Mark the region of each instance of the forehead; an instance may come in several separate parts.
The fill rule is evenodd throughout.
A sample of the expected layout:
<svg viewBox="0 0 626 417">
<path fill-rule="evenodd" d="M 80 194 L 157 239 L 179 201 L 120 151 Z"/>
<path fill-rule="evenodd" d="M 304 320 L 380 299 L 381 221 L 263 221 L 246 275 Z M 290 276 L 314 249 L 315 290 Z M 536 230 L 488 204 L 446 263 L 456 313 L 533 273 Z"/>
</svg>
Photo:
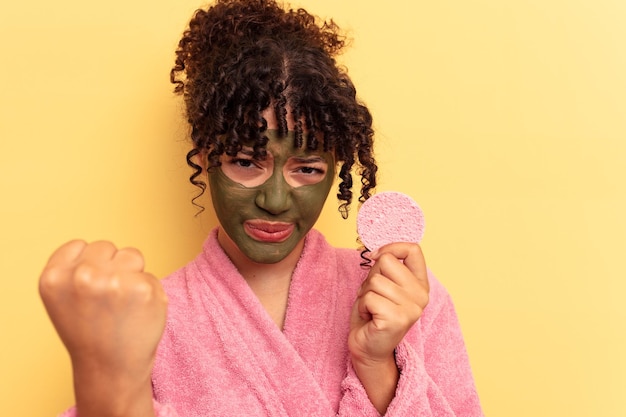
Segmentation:
<svg viewBox="0 0 626 417">
<path fill-rule="evenodd" d="M 273 130 L 278 129 L 279 125 L 275 111 L 273 109 L 273 104 L 261 112 L 261 116 L 264 118 L 267 123 L 267 128 Z M 295 129 L 295 120 L 291 108 L 287 106 L 286 111 L 287 109 L 286 119 L 287 125 L 287 129 L 291 131 Z"/>
<path fill-rule="evenodd" d="M 319 145 L 317 149 L 311 150 L 306 147 L 306 133 L 303 138 L 303 146 L 299 147 L 295 146 L 295 131 L 288 131 L 287 135 L 283 136 L 279 135 L 278 130 L 274 129 L 267 129 L 263 134 L 269 139 L 265 147 L 267 154 L 273 157 L 283 157 L 281 158 L 298 157 L 319 156 L 324 155 L 332 158 L 332 152 L 325 152 L 323 149 L 323 140 L 318 140 Z M 243 153 L 251 155 L 253 154 L 251 143 L 246 143 L 242 150 Z"/>
</svg>

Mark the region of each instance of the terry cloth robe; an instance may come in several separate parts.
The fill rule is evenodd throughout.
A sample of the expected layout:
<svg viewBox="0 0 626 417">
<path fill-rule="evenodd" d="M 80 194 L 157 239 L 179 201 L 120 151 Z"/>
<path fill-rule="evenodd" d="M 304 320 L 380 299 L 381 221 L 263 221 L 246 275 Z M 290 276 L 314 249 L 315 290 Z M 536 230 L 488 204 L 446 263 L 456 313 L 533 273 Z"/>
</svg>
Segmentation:
<svg viewBox="0 0 626 417">
<path fill-rule="evenodd" d="M 166 328 L 157 352 L 152 378 L 156 415 L 161 417 L 260 416 L 347 416 L 379 416 L 352 367 L 347 346 L 351 310 L 359 287 L 367 274 L 358 250 L 332 248 L 320 233 L 313 230 L 306 237 L 303 252 L 293 274 L 283 331 L 278 328 L 218 243 L 216 228 L 204 244 L 202 253 L 185 267 L 162 280 L 169 302 Z M 419 320 L 396 349 L 396 359 L 400 374 L 395 396 L 388 408 L 386 416 L 455 416 L 470 417 L 483 415 L 475 388 L 461 332 L 450 297 L 441 284 L 429 272 L 430 290 L 429 303 Z M 76 415 L 73 408 L 65 416 Z"/>
</svg>

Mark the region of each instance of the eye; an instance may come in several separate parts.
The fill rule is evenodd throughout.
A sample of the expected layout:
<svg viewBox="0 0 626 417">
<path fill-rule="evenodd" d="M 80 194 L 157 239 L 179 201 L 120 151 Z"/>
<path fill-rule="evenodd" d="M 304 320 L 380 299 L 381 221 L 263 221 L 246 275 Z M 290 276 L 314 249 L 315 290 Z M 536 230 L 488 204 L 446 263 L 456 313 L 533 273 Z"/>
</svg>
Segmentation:
<svg viewBox="0 0 626 417">
<path fill-rule="evenodd" d="M 271 163 L 271 159 L 265 160 L 254 159 L 252 155 L 248 155 L 243 152 L 233 157 L 227 156 L 222 157 L 221 171 L 230 179 L 246 187 L 253 187 L 261 184 L 272 174 Z"/>
<path fill-rule="evenodd" d="M 328 172 L 329 165 L 322 157 L 314 156 L 312 157 L 294 157 L 286 164 L 284 173 L 287 183 L 293 187 L 298 187 L 307 185 L 311 185 L 319 183 L 325 179 Z"/>
<path fill-rule="evenodd" d="M 253 161 L 249 159 L 235 158 L 230 161 L 230 163 L 239 167 L 246 168 L 253 166 Z"/>
<path fill-rule="evenodd" d="M 297 172 L 304 174 L 310 175 L 313 174 L 320 174 L 324 175 L 325 171 L 319 168 L 311 166 L 303 166 L 298 168 Z"/>
</svg>

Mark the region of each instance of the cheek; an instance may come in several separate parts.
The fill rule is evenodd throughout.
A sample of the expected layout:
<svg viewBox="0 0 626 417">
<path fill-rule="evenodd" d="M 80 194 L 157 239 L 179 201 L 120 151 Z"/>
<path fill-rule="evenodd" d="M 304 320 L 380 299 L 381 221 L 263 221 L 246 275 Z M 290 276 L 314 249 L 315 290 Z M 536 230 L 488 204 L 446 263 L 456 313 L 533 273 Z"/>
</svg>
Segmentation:
<svg viewBox="0 0 626 417">
<path fill-rule="evenodd" d="M 240 212 L 250 205 L 254 200 L 254 191 L 246 188 L 228 179 L 219 169 L 209 174 L 209 183 L 212 201 L 215 210 L 218 217 L 224 217 L 227 213 L 232 218 L 232 214 Z"/>
<path fill-rule="evenodd" d="M 313 215 L 316 219 L 320 213 L 328 196 L 333 183 L 333 176 L 329 174 L 325 180 L 318 184 L 299 187 L 294 192 L 299 202 L 301 208 L 302 214 L 308 217 Z"/>
</svg>

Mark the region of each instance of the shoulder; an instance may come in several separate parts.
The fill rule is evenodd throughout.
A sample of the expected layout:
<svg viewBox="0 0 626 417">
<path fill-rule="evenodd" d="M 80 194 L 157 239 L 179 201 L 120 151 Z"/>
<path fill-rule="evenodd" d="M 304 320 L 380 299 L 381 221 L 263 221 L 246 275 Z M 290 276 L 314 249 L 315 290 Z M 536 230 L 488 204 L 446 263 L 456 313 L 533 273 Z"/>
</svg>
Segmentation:
<svg viewBox="0 0 626 417">
<path fill-rule="evenodd" d="M 214 276 L 216 269 L 220 265 L 214 265 L 214 262 L 210 262 L 205 255 L 205 251 L 201 251 L 192 261 L 160 280 L 168 299 L 168 317 L 182 316 L 199 307 L 204 294 L 211 292 L 211 287 L 210 283 L 215 280 Z M 213 256 L 217 256 L 214 252 Z"/>
<path fill-rule="evenodd" d="M 214 272 L 229 267 L 230 261 L 219 245 L 217 238 L 217 228 L 214 228 L 209 234 L 203 243 L 202 250 L 197 254 L 195 258 L 182 267 L 162 279 L 161 282 L 167 295 L 170 300 L 170 304 L 178 298 L 188 298 L 188 294 L 199 289 L 212 276 Z"/>
<path fill-rule="evenodd" d="M 419 322 L 421 330 L 426 334 L 442 332 L 443 328 L 452 327 L 450 328 L 458 327 L 458 323 L 453 301 L 449 292 L 433 273 L 429 269 L 428 273 L 430 289 L 429 294 L 429 300 L 428 304 L 424 310 Z"/>
<path fill-rule="evenodd" d="M 361 282 L 367 274 L 367 269 L 364 265 L 364 260 L 361 256 L 361 252 L 357 249 L 335 247 L 331 245 L 319 231 L 314 229 L 309 232 L 305 245 L 305 250 L 303 254 L 303 258 L 309 258 L 308 261 L 312 260 L 320 266 L 331 266 L 336 270 L 336 274 L 339 279 L 355 280 Z"/>
<path fill-rule="evenodd" d="M 429 290 L 429 302 L 427 308 L 429 315 L 436 315 L 440 310 L 444 308 L 448 305 L 452 303 L 451 297 L 447 289 L 441 282 L 434 274 L 431 270 L 428 270 Z"/>
<path fill-rule="evenodd" d="M 347 261 L 362 261 L 360 254 L 361 252 L 356 249 L 348 248 L 335 247 L 330 244 L 322 233 L 316 229 L 312 229 L 307 235 L 305 245 L 306 246 L 314 251 L 324 253 L 332 253 L 341 258 Z"/>
<path fill-rule="evenodd" d="M 167 276 L 161 279 L 161 283 L 169 297 L 169 292 L 176 292 L 179 288 L 184 287 L 186 280 L 186 271 L 191 265 L 187 265 L 173 272 Z"/>
<path fill-rule="evenodd" d="M 184 316 L 192 306 L 191 305 L 191 301 L 194 297 L 192 288 L 193 284 L 188 281 L 188 269 L 193 267 L 193 263 L 190 263 L 162 279 L 161 283 L 168 299 L 168 322 L 171 322 L 175 317 Z"/>
<path fill-rule="evenodd" d="M 430 290 L 429 294 L 430 298 L 429 305 L 433 305 L 434 307 L 441 306 L 451 301 L 449 292 L 441 282 L 434 274 L 431 270 L 428 270 L 428 275 Z"/>
</svg>

